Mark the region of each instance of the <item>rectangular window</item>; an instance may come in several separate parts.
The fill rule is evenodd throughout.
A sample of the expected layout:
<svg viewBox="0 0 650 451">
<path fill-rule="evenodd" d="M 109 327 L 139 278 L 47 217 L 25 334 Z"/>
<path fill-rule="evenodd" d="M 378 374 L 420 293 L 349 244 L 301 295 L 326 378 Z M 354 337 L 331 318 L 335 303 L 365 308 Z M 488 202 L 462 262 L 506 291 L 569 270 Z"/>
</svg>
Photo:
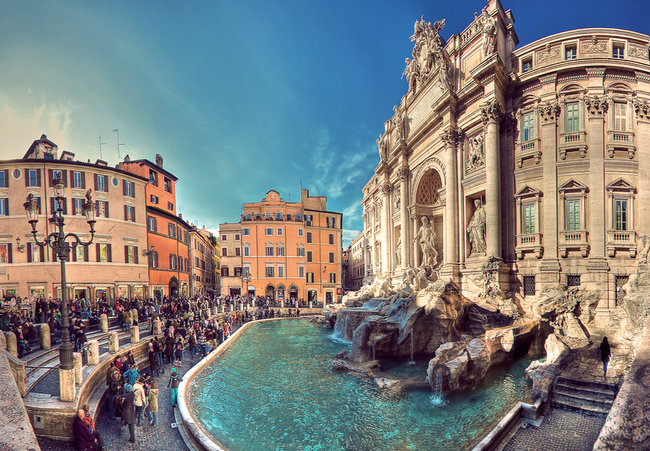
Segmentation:
<svg viewBox="0 0 650 451">
<path fill-rule="evenodd" d="M 170 254 L 170 269 L 174 270 L 176 269 L 176 265 L 177 259 L 176 255 Z"/>
<path fill-rule="evenodd" d="M 334 263 L 335 261 L 335 256 L 334 252 L 330 252 L 329 255 L 329 263 Z"/>
<path fill-rule="evenodd" d="M 303 266 L 299 266 L 298 269 L 298 274 L 299 278 L 301 278 L 305 277 L 305 268 Z"/>
<path fill-rule="evenodd" d="M 96 246 L 96 252 L 97 262 L 112 262 L 111 253 L 111 244 L 97 243 Z"/>
<path fill-rule="evenodd" d="M 240 256 L 241 254 L 241 249 L 240 247 L 236 247 L 235 250 L 235 256 Z"/>
<path fill-rule="evenodd" d="M 272 266 L 266 266 L 265 271 L 265 275 L 270 278 L 274 277 L 274 267 Z"/>
<path fill-rule="evenodd" d="M 172 193 L 172 181 L 166 177 L 164 179 L 164 190 L 167 192 Z"/>
<path fill-rule="evenodd" d="M 78 171 L 74 171 L 73 173 L 72 180 L 72 188 L 79 188 L 83 189 L 85 184 L 83 180 L 82 173 Z"/>
<path fill-rule="evenodd" d="M 135 216 L 136 212 L 134 206 L 125 205 L 125 221 L 135 222 L 136 220 Z"/>
<path fill-rule="evenodd" d="M 565 46 L 565 59 L 567 60 L 571 60 L 576 59 L 577 55 L 577 47 L 574 43 L 573 45 L 569 45 Z"/>
<path fill-rule="evenodd" d="M 149 178 L 149 183 L 156 186 L 158 185 L 158 173 L 150 169 Z"/>
<path fill-rule="evenodd" d="M 626 103 L 618 102 L 614 102 L 614 131 L 626 131 Z"/>
<path fill-rule="evenodd" d="M 222 277 L 229 277 L 229 267 L 225 266 L 224 265 L 221 269 L 221 273 Z"/>
<path fill-rule="evenodd" d="M 307 257 L 306 255 L 307 262 L 312 262 L 313 260 L 313 256 L 312 251 L 307 251 Z"/>
<path fill-rule="evenodd" d="M 532 63 L 532 59 L 527 59 L 523 61 L 522 66 L 522 72 L 524 72 L 524 73 L 529 71 L 532 70 L 533 66 Z"/>
<path fill-rule="evenodd" d="M 528 141 L 534 139 L 534 112 L 528 112 L 523 115 L 523 141 Z"/>
<path fill-rule="evenodd" d="M 245 246 L 244 249 L 244 256 L 248 257 L 249 255 L 250 257 L 250 248 L 247 246 Z"/>
<path fill-rule="evenodd" d="M 330 228 L 335 228 L 336 222 L 335 217 L 327 217 L 326 222 L 327 220 L 327 227 Z"/>
<path fill-rule="evenodd" d="M 226 257 L 228 256 L 227 248 L 222 248 L 221 251 L 221 256 Z"/>
<path fill-rule="evenodd" d="M 8 170 L 0 170 L 0 187 L 6 188 L 7 187 L 8 187 L 9 180 L 8 177 Z"/>
<path fill-rule="evenodd" d="M 265 235 L 268 236 L 272 236 L 273 234 L 273 228 L 265 228 Z"/>
<path fill-rule="evenodd" d="M 26 181 L 27 186 L 31 187 L 35 187 L 40 186 L 40 170 L 31 169 L 27 170 L 26 169 L 27 174 Z"/>
<path fill-rule="evenodd" d="M 615 222 L 614 226 L 615 230 L 620 231 L 628 231 L 628 199 L 614 199 L 615 206 L 615 216 L 614 218 Z"/>
<path fill-rule="evenodd" d="M 221 240 L 223 241 L 227 241 L 227 234 L 222 234 L 221 236 Z"/>
<path fill-rule="evenodd" d="M 98 217 L 102 217 L 107 218 L 109 217 L 109 205 L 108 201 L 97 201 L 96 213 Z"/>
<path fill-rule="evenodd" d="M 40 247 L 33 242 L 29 242 L 27 245 L 27 254 L 28 262 L 44 262 L 44 249 Z"/>
<path fill-rule="evenodd" d="M 84 215 L 83 211 L 84 199 L 76 198 L 72 198 L 73 204 L 73 215 Z"/>
<path fill-rule="evenodd" d="M 301 214 L 296 214 L 296 221 L 302 221 L 303 219 L 303 215 Z"/>
<path fill-rule="evenodd" d="M 265 215 L 265 219 L 267 220 L 271 220 L 272 218 L 272 213 L 270 212 L 266 212 Z"/>
<path fill-rule="evenodd" d="M 9 215 L 8 206 L 8 199 L 6 198 L 1 198 L 0 201 L 0 216 L 7 216 Z"/>
<path fill-rule="evenodd" d="M 127 245 L 126 247 L 125 245 L 125 262 L 129 264 L 137 264 L 138 262 L 137 247 L 135 246 L 131 246 Z"/>
<path fill-rule="evenodd" d="M 248 228 L 243 228 L 242 231 L 242 235 L 245 236 L 250 236 L 250 229 Z"/>
<path fill-rule="evenodd" d="M 336 273 L 329 273 L 329 281 L 330 283 L 335 284 L 336 282 Z"/>
<path fill-rule="evenodd" d="M 311 215 L 305 215 L 305 225 L 308 226 L 312 226 L 313 216 Z"/>
<path fill-rule="evenodd" d="M 298 235 L 299 237 L 303 237 L 304 235 L 304 230 L 301 228 L 299 228 L 298 231 Z"/>
<path fill-rule="evenodd" d="M 278 212 L 276 212 L 275 215 L 275 220 L 280 221 L 282 220 L 282 213 Z"/>
<path fill-rule="evenodd" d="M 286 213 L 286 219 L 287 221 L 291 221 L 292 219 L 292 215 L 288 213 L 287 215 Z"/>
<path fill-rule="evenodd" d="M 271 245 L 267 244 L 265 250 L 266 248 L 266 256 L 273 256 L 273 245 Z"/>
<path fill-rule="evenodd" d="M 123 195 L 129 197 L 135 197 L 135 186 L 134 182 L 130 182 L 125 180 L 123 180 Z"/>
<path fill-rule="evenodd" d="M 523 206 L 523 234 L 535 234 L 535 204 L 527 204 Z"/>
<path fill-rule="evenodd" d="M 581 229 L 580 214 L 580 199 L 568 199 L 566 202 L 567 207 L 566 209 L 567 218 L 566 231 L 577 231 Z"/>
<path fill-rule="evenodd" d="M 300 245 L 297 249 L 297 256 L 301 256 L 304 257 L 305 255 L 305 248 L 301 246 Z"/>
<path fill-rule="evenodd" d="M 306 241 L 308 243 L 312 243 L 312 232 L 307 232 Z"/>
<path fill-rule="evenodd" d="M 283 278 L 284 276 L 284 266 L 278 266 L 278 272 L 277 276 L 280 278 Z"/>
<path fill-rule="evenodd" d="M 329 244 L 331 245 L 335 244 L 334 241 L 334 234 L 329 234 Z"/>
<path fill-rule="evenodd" d="M 614 44 L 613 47 L 613 58 L 623 59 L 624 58 L 624 54 L 625 46 L 622 44 Z"/>
<path fill-rule="evenodd" d="M 156 218 L 152 217 L 148 217 L 148 228 L 149 232 L 157 232 L 157 222 Z"/>
<path fill-rule="evenodd" d="M 170 202 L 168 202 L 168 209 L 172 211 L 174 210 L 174 204 Z"/>
<path fill-rule="evenodd" d="M 95 191 L 107 192 L 107 176 L 103 176 L 101 175 L 95 174 Z"/>
<path fill-rule="evenodd" d="M 566 114 L 565 131 L 569 133 L 579 132 L 579 123 L 578 102 L 572 102 L 566 104 Z"/>
<path fill-rule="evenodd" d="M 570 287 L 575 287 L 580 286 L 580 275 L 567 275 L 567 286 Z"/>
<path fill-rule="evenodd" d="M 150 194 L 150 202 L 157 205 L 159 202 L 159 198 L 156 196 L 152 194 L 151 196 Z"/>
<path fill-rule="evenodd" d="M 242 268 L 240 267 L 234 267 L 234 276 L 237 277 L 241 277 L 242 273 Z"/>
<path fill-rule="evenodd" d="M 283 229 L 279 227 L 277 229 L 277 236 L 283 236 Z"/>
<path fill-rule="evenodd" d="M 236 233 L 234 236 L 234 240 L 236 241 L 240 241 L 241 239 L 241 238 L 240 234 Z"/>
<path fill-rule="evenodd" d="M 284 248 L 283 246 L 277 246 L 276 251 L 276 256 L 283 256 L 285 255 Z"/>
<path fill-rule="evenodd" d="M 175 238 L 176 236 L 176 225 L 173 223 L 169 223 L 168 226 L 168 236 L 172 238 Z"/>
<path fill-rule="evenodd" d="M 524 276 L 524 282 L 523 286 L 524 290 L 524 295 L 527 296 L 534 296 L 536 293 L 535 280 L 535 276 Z"/>
<path fill-rule="evenodd" d="M 307 272 L 306 277 L 306 282 L 309 283 L 314 283 L 314 273 L 312 272 Z"/>
<path fill-rule="evenodd" d="M 12 244 L 10 243 L 2 243 L 4 244 L 0 244 L 0 263 L 12 263 Z"/>
</svg>

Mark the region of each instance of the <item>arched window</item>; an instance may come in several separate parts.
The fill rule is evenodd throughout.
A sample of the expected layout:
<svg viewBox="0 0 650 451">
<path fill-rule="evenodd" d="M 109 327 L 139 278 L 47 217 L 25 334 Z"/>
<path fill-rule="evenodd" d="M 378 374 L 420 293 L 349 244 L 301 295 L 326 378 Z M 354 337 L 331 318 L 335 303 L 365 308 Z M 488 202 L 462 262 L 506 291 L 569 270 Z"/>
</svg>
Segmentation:
<svg viewBox="0 0 650 451">
<path fill-rule="evenodd" d="M 440 177 L 437 171 L 433 170 L 428 170 L 419 182 L 416 197 L 416 203 L 422 205 L 434 205 L 438 200 L 438 190 L 441 188 L 442 184 Z"/>
</svg>

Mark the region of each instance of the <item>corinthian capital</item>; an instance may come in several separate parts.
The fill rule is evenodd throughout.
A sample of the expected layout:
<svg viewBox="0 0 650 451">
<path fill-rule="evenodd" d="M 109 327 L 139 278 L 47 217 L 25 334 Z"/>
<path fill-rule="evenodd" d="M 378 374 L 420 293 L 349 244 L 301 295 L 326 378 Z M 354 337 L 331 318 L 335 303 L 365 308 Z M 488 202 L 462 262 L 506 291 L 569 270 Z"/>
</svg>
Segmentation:
<svg viewBox="0 0 650 451">
<path fill-rule="evenodd" d="M 408 181 L 410 173 L 408 167 L 400 167 L 397 172 L 397 175 L 400 181 Z"/>
<path fill-rule="evenodd" d="M 392 190 L 392 185 L 389 183 L 384 183 L 381 188 L 381 192 L 385 195 L 389 195 Z"/>
<path fill-rule="evenodd" d="M 455 126 L 450 126 L 442 132 L 441 137 L 442 141 L 448 146 L 456 146 L 458 142 L 459 138 L 459 132 Z"/>
<path fill-rule="evenodd" d="M 590 97 L 585 95 L 584 101 L 587 108 L 587 111 L 590 116 L 602 117 L 607 113 L 609 105 L 609 98 L 606 96 L 599 97 L 595 95 Z"/>
<path fill-rule="evenodd" d="M 481 107 L 482 117 L 484 123 L 494 122 L 499 123 L 504 113 L 504 109 L 501 105 L 496 99 L 492 99 L 492 100 L 486 103 Z"/>
<path fill-rule="evenodd" d="M 559 105 L 555 102 L 547 102 L 539 107 L 539 112 L 541 120 L 545 123 L 554 123 L 559 115 L 561 109 Z"/>
</svg>

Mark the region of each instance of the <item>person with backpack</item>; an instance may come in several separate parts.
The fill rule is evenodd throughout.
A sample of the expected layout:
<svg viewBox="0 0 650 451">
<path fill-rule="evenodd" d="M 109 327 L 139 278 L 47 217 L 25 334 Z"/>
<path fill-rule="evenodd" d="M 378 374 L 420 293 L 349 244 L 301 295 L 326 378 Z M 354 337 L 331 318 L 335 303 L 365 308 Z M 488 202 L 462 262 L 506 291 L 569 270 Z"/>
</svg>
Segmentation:
<svg viewBox="0 0 650 451">
<path fill-rule="evenodd" d="M 182 337 L 183 336 L 179 336 L 176 341 L 175 346 L 175 366 L 182 367 L 183 349 L 184 345 L 184 341 Z"/>
<path fill-rule="evenodd" d="M 171 374 L 170 379 L 168 383 L 168 387 L 166 388 L 171 388 L 171 393 L 170 391 L 171 397 L 172 407 L 175 407 L 177 405 L 177 401 L 178 387 L 182 379 L 178 374 L 176 369 L 174 366 L 171 370 Z"/>
<path fill-rule="evenodd" d="M 154 381 L 149 391 L 147 400 L 148 402 L 146 413 L 150 426 L 155 427 L 157 422 L 158 402 L 158 393 L 157 383 Z"/>
</svg>

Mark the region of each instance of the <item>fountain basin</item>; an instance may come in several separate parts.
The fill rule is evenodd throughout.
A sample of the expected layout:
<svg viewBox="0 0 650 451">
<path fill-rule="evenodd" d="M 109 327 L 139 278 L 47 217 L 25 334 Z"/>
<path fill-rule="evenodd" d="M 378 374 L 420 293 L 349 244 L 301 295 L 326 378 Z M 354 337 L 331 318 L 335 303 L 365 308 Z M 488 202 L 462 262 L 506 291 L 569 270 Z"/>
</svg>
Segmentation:
<svg viewBox="0 0 650 451">
<path fill-rule="evenodd" d="M 526 388 L 524 370 L 530 361 L 521 361 L 508 368 L 501 368 L 477 388 L 453 394 L 443 401 L 428 390 L 411 391 L 399 395 L 379 389 L 375 384 L 332 369 L 331 361 L 337 353 L 350 345 L 329 339 L 330 331 L 298 318 L 255 322 L 241 329 L 217 350 L 188 373 L 179 390 L 179 406 L 186 425 L 207 449 L 247 450 L 252 449 L 445 449 L 470 447 L 518 401 L 522 399 Z M 405 377 L 416 369 L 404 369 Z"/>
</svg>

